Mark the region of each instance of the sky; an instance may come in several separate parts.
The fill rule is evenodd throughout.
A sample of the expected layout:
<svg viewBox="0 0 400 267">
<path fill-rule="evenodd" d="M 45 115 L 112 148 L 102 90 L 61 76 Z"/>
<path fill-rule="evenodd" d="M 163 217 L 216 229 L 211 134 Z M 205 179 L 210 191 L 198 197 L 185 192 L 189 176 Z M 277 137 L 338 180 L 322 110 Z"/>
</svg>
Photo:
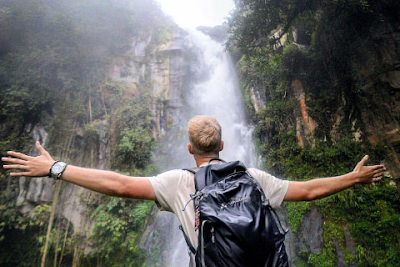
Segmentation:
<svg viewBox="0 0 400 267">
<path fill-rule="evenodd" d="M 157 0 L 160 4 L 163 10 L 167 15 L 171 16 L 178 25 L 183 28 L 194 28 L 198 26 L 213 26 L 222 24 L 229 15 L 231 10 L 234 8 L 234 4 L 233 0 Z"/>
</svg>

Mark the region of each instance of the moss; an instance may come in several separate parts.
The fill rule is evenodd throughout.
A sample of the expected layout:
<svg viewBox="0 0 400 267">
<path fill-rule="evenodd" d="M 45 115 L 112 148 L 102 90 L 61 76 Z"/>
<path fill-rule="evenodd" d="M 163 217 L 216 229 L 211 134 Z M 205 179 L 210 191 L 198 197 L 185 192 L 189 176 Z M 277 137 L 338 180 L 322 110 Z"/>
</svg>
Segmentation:
<svg viewBox="0 0 400 267">
<path fill-rule="evenodd" d="M 309 257 L 308 262 L 311 266 L 320 267 L 335 267 L 334 258 L 332 254 L 331 253 L 324 250 L 323 251 L 323 252 L 319 254 L 311 254 Z"/>
<path fill-rule="evenodd" d="M 290 229 L 293 233 L 296 233 L 301 225 L 302 222 L 304 217 L 305 213 L 310 210 L 310 202 L 287 202 L 289 203 L 285 203 L 285 205 L 287 209 L 289 217 L 289 221 Z"/>
</svg>

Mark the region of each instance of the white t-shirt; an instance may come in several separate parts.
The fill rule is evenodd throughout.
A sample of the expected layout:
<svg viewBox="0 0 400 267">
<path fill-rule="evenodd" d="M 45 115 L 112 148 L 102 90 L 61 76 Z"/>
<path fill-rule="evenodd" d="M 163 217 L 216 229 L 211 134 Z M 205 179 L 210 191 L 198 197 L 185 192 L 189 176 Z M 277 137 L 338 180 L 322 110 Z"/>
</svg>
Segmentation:
<svg viewBox="0 0 400 267">
<path fill-rule="evenodd" d="M 156 198 L 157 205 L 163 210 L 175 213 L 181 223 L 184 230 L 194 247 L 196 248 L 198 244 L 198 234 L 195 230 L 195 213 L 193 203 L 189 203 L 184 211 L 181 211 L 190 200 L 190 194 L 194 194 L 195 192 L 194 174 L 188 171 L 182 170 L 172 170 L 153 177 L 149 177 L 149 181 L 151 182 Z M 249 167 L 248 171 L 260 184 L 271 206 L 276 209 L 280 206 L 286 194 L 290 181 L 279 179 L 263 171 Z"/>
</svg>

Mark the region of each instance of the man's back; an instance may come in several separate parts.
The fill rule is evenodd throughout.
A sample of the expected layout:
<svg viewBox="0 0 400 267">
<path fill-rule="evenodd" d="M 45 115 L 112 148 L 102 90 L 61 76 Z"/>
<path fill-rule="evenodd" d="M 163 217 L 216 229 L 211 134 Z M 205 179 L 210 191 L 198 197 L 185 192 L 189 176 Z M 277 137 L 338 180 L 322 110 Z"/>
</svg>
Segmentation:
<svg viewBox="0 0 400 267">
<path fill-rule="evenodd" d="M 194 173 L 184 170 L 172 170 L 153 177 L 149 178 L 155 193 L 157 205 L 163 210 L 175 213 L 182 225 L 190 240 L 194 247 L 197 247 L 198 243 L 198 234 L 195 230 L 195 216 L 194 205 L 189 203 L 184 211 L 181 211 L 184 207 L 191 199 L 190 195 L 195 193 Z M 267 198 L 273 208 L 278 208 L 281 204 L 287 191 L 289 183 L 288 181 L 279 179 L 263 171 L 253 168 L 249 168 L 248 171 L 260 184 Z"/>
</svg>

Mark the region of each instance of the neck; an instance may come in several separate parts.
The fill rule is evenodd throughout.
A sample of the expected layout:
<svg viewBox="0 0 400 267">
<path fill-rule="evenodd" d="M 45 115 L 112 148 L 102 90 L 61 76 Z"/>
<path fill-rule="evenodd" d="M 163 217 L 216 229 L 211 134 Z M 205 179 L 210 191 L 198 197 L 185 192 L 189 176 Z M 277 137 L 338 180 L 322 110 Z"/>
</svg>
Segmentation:
<svg viewBox="0 0 400 267">
<path fill-rule="evenodd" d="M 206 163 L 207 163 L 213 158 L 219 158 L 219 155 L 202 156 L 198 155 L 193 155 L 196 162 L 196 166 L 199 167 L 203 164 Z"/>
</svg>

